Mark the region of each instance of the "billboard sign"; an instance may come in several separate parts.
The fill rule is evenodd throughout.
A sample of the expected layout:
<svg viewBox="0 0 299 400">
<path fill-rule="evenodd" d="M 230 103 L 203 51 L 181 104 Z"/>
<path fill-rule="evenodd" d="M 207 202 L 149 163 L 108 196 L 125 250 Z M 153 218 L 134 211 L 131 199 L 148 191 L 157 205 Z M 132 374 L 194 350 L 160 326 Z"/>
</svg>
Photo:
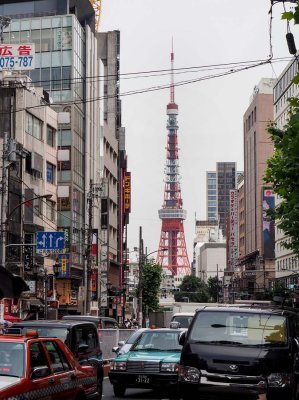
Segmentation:
<svg viewBox="0 0 299 400">
<path fill-rule="evenodd" d="M 24 71 L 25 70 L 33 70 L 35 67 L 35 43 L 13 44 L 8 44 L 0 43 L 0 70 L 16 70 L 14 71 L 20 70 Z"/>
<path fill-rule="evenodd" d="M 267 214 L 267 210 L 275 208 L 275 195 L 272 189 L 268 188 L 264 188 L 263 191 L 263 235 L 264 259 L 275 259 L 275 225 L 274 221 L 269 218 Z"/>
<path fill-rule="evenodd" d="M 130 213 L 131 211 L 131 174 L 130 172 L 126 172 L 124 176 L 124 213 Z"/>
<path fill-rule="evenodd" d="M 230 212 L 229 235 L 229 258 L 230 266 L 233 270 L 236 266 L 239 253 L 239 218 L 238 195 L 238 190 L 230 190 Z"/>
</svg>

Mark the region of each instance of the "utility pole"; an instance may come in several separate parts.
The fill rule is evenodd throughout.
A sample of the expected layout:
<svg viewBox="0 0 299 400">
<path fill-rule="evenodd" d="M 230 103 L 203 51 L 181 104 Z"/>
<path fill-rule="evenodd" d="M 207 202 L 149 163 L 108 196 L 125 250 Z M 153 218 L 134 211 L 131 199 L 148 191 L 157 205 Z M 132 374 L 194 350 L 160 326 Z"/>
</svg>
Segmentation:
<svg viewBox="0 0 299 400">
<path fill-rule="evenodd" d="M 92 232 L 93 210 L 93 202 L 92 185 L 92 181 L 90 181 L 90 190 L 88 196 L 87 203 L 88 201 L 88 219 L 87 238 L 86 261 L 86 275 L 85 273 L 86 279 L 85 283 L 86 291 L 86 298 L 85 302 L 86 306 L 85 305 L 86 313 L 88 314 L 90 313 L 91 301 L 91 275 L 92 253 Z"/>
<path fill-rule="evenodd" d="M 139 319 L 138 317 L 139 323 L 139 327 L 143 327 L 143 309 L 142 311 L 143 305 L 143 246 L 142 231 L 142 227 L 139 227 Z"/>
<path fill-rule="evenodd" d="M 8 196 L 8 165 L 9 167 L 8 158 L 8 135 L 6 131 L 4 134 L 3 146 L 2 157 L 2 173 L 1 188 L 2 186 L 1 195 L 1 257 L 0 266 L 6 267 L 5 263 L 6 259 L 6 250 L 7 228 L 7 218 Z"/>
<path fill-rule="evenodd" d="M 219 273 L 218 264 L 216 264 L 217 280 L 217 292 L 216 301 L 218 304 L 219 300 Z"/>
</svg>

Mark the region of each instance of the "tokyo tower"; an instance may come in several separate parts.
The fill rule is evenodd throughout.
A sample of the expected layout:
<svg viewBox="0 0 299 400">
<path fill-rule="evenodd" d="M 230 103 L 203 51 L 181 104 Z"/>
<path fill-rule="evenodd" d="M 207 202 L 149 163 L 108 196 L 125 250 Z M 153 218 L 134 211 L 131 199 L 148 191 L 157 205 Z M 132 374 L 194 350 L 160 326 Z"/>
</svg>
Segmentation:
<svg viewBox="0 0 299 400">
<path fill-rule="evenodd" d="M 178 111 L 178 106 L 175 102 L 174 79 L 174 53 L 172 48 L 171 57 L 171 74 L 170 97 L 170 101 L 167 107 L 167 131 L 168 129 L 167 139 L 165 173 L 164 201 L 162 207 L 159 211 L 159 217 L 162 221 L 161 233 L 157 257 L 157 263 L 161 265 L 168 276 L 182 276 L 189 275 L 191 272 L 186 246 L 183 221 L 186 219 L 186 210 L 182 209 L 183 203 L 181 193 L 179 168 L 178 139 L 178 125 L 177 121 Z"/>
</svg>

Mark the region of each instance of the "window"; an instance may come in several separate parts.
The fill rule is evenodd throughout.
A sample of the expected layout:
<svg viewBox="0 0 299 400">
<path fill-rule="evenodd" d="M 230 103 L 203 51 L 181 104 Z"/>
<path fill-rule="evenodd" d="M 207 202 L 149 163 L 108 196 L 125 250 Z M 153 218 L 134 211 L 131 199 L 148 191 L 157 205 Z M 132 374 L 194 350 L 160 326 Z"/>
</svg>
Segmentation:
<svg viewBox="0 0 299 400">
<path fill-rule="evenodd" d="M 37 342 L 30 344 L 30 367 L 31 373 L 34 368 L 38 367 L 45 366 L 49 367 L 47 359 L 41 343 Z M 49 370 L 49 375 L 50 373 L 50 368 Z"/>
<path fill-rule="evenodd" d="M 51 147 L 55 147 L 55 139 L 56 133 L 55 129 L 48 125 L 47 128 L 47 144 L 51 146 Z"/>
<path fill-rule="evenodd" d="M 54 373 L 65 372 L 63 371 L 68 371 L 70 370 L 70 366 L 65 356 L 62 351 L 54 341 L 45 341 L 44 344 L 46 348 L 49 355 L 49 356 Z"/>
<path fill-rule="evenodd" d="M 31 135 L 40 140 L 42 139 L 42 130 L 43 122 L 31 114 L 27 112 L 26 115 L 26 132 Z"/>
<path fill-rule="evenodd" d="M 55 183 L 55 169 L 56 169 L 54 165 L 48 162 L 46 163 L 47 173 L 47 182 L 53 184 Z"/>
<path fill-rule="evenodd" d="M 49 220 L 54 222 L 55 220 L 55 202 L 54 202 L 50 200 L 46 200 L 46 218 Z"/>
</svg>

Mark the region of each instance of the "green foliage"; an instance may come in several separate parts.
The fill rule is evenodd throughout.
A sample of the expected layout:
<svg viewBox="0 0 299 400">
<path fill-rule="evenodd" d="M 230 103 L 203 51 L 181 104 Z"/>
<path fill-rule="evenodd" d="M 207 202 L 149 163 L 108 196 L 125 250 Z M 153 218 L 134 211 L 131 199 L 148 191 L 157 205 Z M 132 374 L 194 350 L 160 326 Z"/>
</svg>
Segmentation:
<svg viewBox="0 0 299 400">
<path fill-rule="evenodd" d="M 284 283 L 280 281 L 275 281 L 272 290 L 272 296 L 285 296 L 286 289 Z"/>
<path fill-rule="evenodd" d="M 183 280 L 180 286 L 179 287 L 181 291 L 184 291 L 195 292 L 204 286 L 205 286 L 205 283 L 199 278 L 192 275 L 186 275 L 183 279 Z"/>
<path fill-rule="evenodd" d="M 294 13 L 292 12 L 286 12 L 282 13 L 281 19 L 283 20 L 287 20 L 289 21 L 293 19 L 294 19 Z"/>
<path fill-rule="evenodd" d="M 273 156 L 267 162 L 267 167 L 264 180 L 271 185 L 275 193 L 279 196 L 281 200 L 274 210 L 269 210 L 267 214 L 271 219 L 276 220 L 278 228 L 282 229 L 289 238 L 289 240 L 284 242 L 284 247 L 291 250 L 299 257 L 299 176 L 298 172 L 299 162 L 299 99 L 293 97 L 288 99 L 290 109 L 287 123 L 282 131 L 273 124 L 269 126 L 268 131 L 273 142 L 275 148 Z M 283 12 L 282 19 L 289 21 L 293 21 L 295 25 L 299 23 L 299 5 L 297 1 L 293 11 Z M 295 85 L 299 85 L 299 73 L 292 79 Z"/>
<path fill-rule="evenodd" d="M 143 267 L 143 308 L 144 311 L 147 306 L 149 311 L 157 311 L 159 308 L 159 303 L 160 287 L 162 280 L 162 269 L 161 265 L 155 264 L 145 264 Z"/>
<path fill-rule="evenodd" d="M 182 282 L 180 286 L 180 292 L 176 292 L 174 296 L 175 300 L 176 301 L 180 302 L 184 301 L 184 298 L 188 298 L 190 302 L 209 302 L 209 295 L 207 286 L 204 281 L 197 277 L 190 275 L 184 277 Z"/>
<path fill-rule="evenodd" d="M 285 248 L 293 250 L 299 257 L 299 176 L 298 172 L 299 162 L 299 103 L 294 99 L 290 99 L 290 111 L 288 121 L 283 131 L 278 129 L 274 124 L 269 126 L 268 131 L 274 144 L 275 148 L 273 156 L 267 162 L 267 167 L 264 179 L 266 183 L 271 184 L 274 191 L 280 197 L 281 201 L 274 209 L 269 210 L 267 214 L 271 219 L 276 220 L 278 228 L 282 229 L 291 240 L 284 243 Z"/>
<path fill-rule="evenodd" d="M 217 278 L 217 276 L 213 277 L 209 277 L 208 280 L 208 288 L 209 297 L 213 300 L 211 301 L 216 302 L 219 297 L 219 293 L 221 289 L 221 287 Z"/>
</svg>

